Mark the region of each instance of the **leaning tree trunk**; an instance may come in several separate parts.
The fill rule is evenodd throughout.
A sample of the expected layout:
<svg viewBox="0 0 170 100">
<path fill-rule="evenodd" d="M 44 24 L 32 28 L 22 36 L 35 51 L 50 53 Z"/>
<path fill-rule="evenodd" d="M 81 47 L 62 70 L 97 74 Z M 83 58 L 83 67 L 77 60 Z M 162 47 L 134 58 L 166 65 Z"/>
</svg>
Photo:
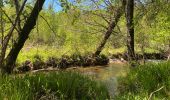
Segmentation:
<svg viewBox="0 0 170 100">
<path fill-rule="evenodd" d="M 125 13 L 126 11 L 125 16 L 126 14 L 127 29 L 127 44 L 128 58 L 129 61 L 133 61 L 137 58 L 135 58 L 134 43 L 134 24 L 133 20 L 134 8 L 134 0 L 125 0 L 127 1 L 126 4 Z"/>
<path fill-rule="evenodd" d="M 40 12 L 42 9 L 43 3 L 44 5 L 45 0 L 37 0 L 35 5 L 29 17 L 24 25 L 23 29 L 21 31 L 17 40 L 14 44 L 14 46 L 13 46 L 5 60 L 3 67 L 3 72 L 6 73 L 10 74 L 13 71 L 14 65 L 16 61 L 18 55 L 20 51 L 24 45 L 25 41 L 27 40 L 29 35 L 31 31 L 34 27 L 36 25 L 36 21 Z"/>
<path fill-rule="evenodd" d="M 113 30 L 117 24 L 120 18 L 123 14 L 125 5 L 126 5 L 125 0 L 122 0 L 122 6 L 117 9 L 114 14 L 114 20 L 111 21 L 108 27 L 108 29 L 105 33 L 105 35 L 103 39 L 97 48 L 94 54 L 94 56 L 98 56 L 100 54 L 104 47 L 107 41 L 111 34 L 112 34 Z"/>
</svg>

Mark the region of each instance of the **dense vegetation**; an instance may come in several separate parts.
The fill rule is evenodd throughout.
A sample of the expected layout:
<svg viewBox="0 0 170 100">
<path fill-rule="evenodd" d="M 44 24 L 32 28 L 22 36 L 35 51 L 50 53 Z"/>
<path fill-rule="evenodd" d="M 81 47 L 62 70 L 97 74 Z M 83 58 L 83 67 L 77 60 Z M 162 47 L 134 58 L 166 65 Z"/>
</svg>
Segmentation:
<svg viewBox="0 0 170 100">
<path fill-rule="evenodd" d="M 26 60 L 32 60 L 34 57 L 34 55 L 39 55 L 46 59 L 50 58 L 51 56 L 55 56 L 60 57 L 63 55 L 71 55 L 75 53 L 85 54 L 89 53 L 93 53 L 96 49 L 98 45 L 102 40 L 102 38 L 107 30 L 108 25 L 108 21 L 110 20 L 111 16 L 115 17 L 114 11 L 121 5 L 120 2 L 112 2 L 112 4 L 108 3 L 108 5 L 102 5 L 106 8 L 99 9 L 102 4 L 105 1 L 97 2 L 96 6 L 95 3 L 89 1 L 89 5 L 83 5 L 86 1 L 82 1 L 78 3 L 72 4 L 72 2 L 68 2 L 68 5 L 65 4 L 65 0 L 60 2 L 64 10 L 56 11 L 54 4 L 57 2 L 47 1 L 48 5 L 46 4 L 40 13 L 36 22 L 36 24 L 32 30 L 27 41 L 19 54 L 19 57 L 17 57 L 17 62 L 20 64 Z M 134 28 L 135 32 L 134 37 L 135 44 L 134 48 L 137 53 L 141 53 L 146 52 L 150 53 L 157 52 L 166 52 L 169 47 L 169 28 L 170 24 L 169 17 L 169 1 L 163 0 L 164 1 L 159 0 L 154 2 L 149 1 L 135 1 L 134 16 Z M 109 55 L 117 53 L 122 53 L 126 52 L 126 19 L 123 13 L 122 15 L 108 40 L 102 53 L 106 55 Z M 7 34 L 9 29 L 11 25 L 9 18 L 13 21 L 16 14 L 14 2 L 8 2 L 3 2 L 1 13 L 2 11 L 2 21 L 1 26 L 3 26 L 2 30 L 3 34 L 1 34 L 2 37 Z M 21 29 L 24 25 L 25 21 L 29 17 L 25 17 L 30 14 L 33 7 L 34 2 L 30 2 L 25 4 L 25 8 L 21 14 L 20 19 L 20 23 Z M 17 30 L 14 30 L 12 37 L 7 48 L 6 57 L 13 45 L 17 39 L 18 28 Z M 95 8 L 95 10 L 90 10 L 94 7 L 99 7 L 99 8 Z M 109 6 L 113 6 L 115 8 L 109 8 Z M 69 5 L 68 9 L 64 8 Z M 21 7 L 22 2 L 19 1 Z"/>
<path fill-rule="evenodd" d="M 163 99 L 167 100 L 170 99 L 170 76 L 169 78 L 170 72 L 170 62 L 163 62 L 165 63 L 161 63 L 153 64 L 154 63 L 139 66 L 138 68 L 130 70 L 126 76 L 127 77 L 121 77 L 119 80 L 119 85 L 118 90 L 119 88 L 119 94 L 117 97 L 118 100 L 152 100 L 150 99 L 157 100 Z"/>
<path fill-rule="evenodd" d="M 61 100 L 72 99 L 70 100 L 77 99 L 81 100 L 88 99 L 104 99 L 109 98 L 109 96 L 107 90 L 104 85 L 103 85 L 98 82 L 94 81 L 86 76 L 81 75 L 77 73 L 69 72 L 60 72 L 54 73 L 49 73 L 48 74 L 42 73 L 35 74 L 31 75 L 31 74 L 16 76 L 8 76 L 0 77 L 0 99 L 17 100 L 50 100 L 63 99 Z"/>
<path fill-rule="evenodd" d="M 119 81 L 118 94 L 114 98 L 119 100 L 124 99 L 134 100 L 147 99 L 169 99 L 170 81 L 169 75 L 170 71 L 170 63 L 162 61 L 163 60 L 170 60 L 170 0 L 0 0 L 0 74 L 0 99 L 18 100 L 57 99 L 108 99 L 115 96 L 108 94 L 110 94 L 104 85 L 89 78 L 83 75 L 66 71 L 69 67 L 73 67 L 72 70 L 83 67 L 94 66 L 100 66 L 100 68 L 106 68 L 104 66 L 110 63 L 124 63 L 130 70 L 125 77 L 121 77 Z M 152 64 L 147 63 L 148 59 L 156 60 L 161 59 L 161 64 L 156 62 Z M 43 69 L 46 73 L 30 74 L 31 72 L 42 71 Z M 48 72 L 50 68 L 55 73 Z M 99 71 L 96 67 L 95 72 Z"/>
<path fill-rule="evenodd" d="M 110 98 L 108 91 L 105 85 L 101 82 L 92 80 L 93 79 L 75 72 L 64 71 L 64 72 L 58 71 L 60 72 L 47 72 L 43 73 L 25 74 L 27 75 L 22 74 L 14 76 L 6 76 L 0 77 L 0 99 L 4 98 L 12 100 L 32 99 L 30 100 L 38 99 L 42 100 L 51 99 L 51 100 L 58 99 L 101 99 L 101 100 Z M 169 76 L 170 72 L 170 62 L 166 62 L 162 63 L 156 63 L 158 64 L 151 63 L 144 65 L 138 66 L 138 68 L 130 70 L 124 77 L 120 77 L 118 80 L 119 85 L 118 88 L 118 94 L 113 98 L 116 100 L 146 100 L 151 99 L 155 100 L 166 99 L 168 100 L 170 97 L 169 91 L 170 89 L 170 80 Z"/>
</svg>

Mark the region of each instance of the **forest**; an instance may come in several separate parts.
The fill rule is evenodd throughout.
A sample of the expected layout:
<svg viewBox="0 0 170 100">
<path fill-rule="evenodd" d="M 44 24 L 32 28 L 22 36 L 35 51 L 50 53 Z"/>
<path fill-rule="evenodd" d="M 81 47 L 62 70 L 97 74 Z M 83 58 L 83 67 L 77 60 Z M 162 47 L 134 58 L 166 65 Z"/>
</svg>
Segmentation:
<svg viewBox="0 0 170 100">
<path fill-rule="evenodd" d="M 170 0 L 0 0 L 0 100 L 73 100 L 170 100 L 170 15 Z"/>
</svg>

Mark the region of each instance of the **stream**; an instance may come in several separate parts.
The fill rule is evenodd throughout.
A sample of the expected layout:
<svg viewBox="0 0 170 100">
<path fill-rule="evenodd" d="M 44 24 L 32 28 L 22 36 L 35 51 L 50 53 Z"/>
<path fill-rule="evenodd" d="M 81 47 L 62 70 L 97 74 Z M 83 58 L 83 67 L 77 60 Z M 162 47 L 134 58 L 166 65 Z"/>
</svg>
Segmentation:
<svg viewBox="0 0 170 100">
<path fill-rule="evenodd" d="M 117 92 L 117 88 L 118 84 L 117 79 L 119 76 L 125 76 L 126 74 L 129 70 L 129 68 L 127 64 L 125 63 L 119 62 L 117 63 L 111 63 L 105 66 L 91 66 L 87 68 L 78 68 L 79 71 L 84 74 L 89 76 L 90 77 L 95 78 L 93 79 L 98 80 L 106 85 L 107 88 L 111 97 L 113 98 L 114 96 Z M 147 62 L 145 63 L 159 63 L 164 61 L 166 60 L 157 60 L 149 59 L 145 61 Z"/>
<path fill-rule="evenodd" d="M 105 66 L 91 66 L 87 68 L 74 68 L 70 70 L 75 70 L 88 76 L 105 84 L 109 92 L 110 96 L 112 96 L 113 97 L 116 93 L 117 85 L 118 85 L 117 81 L 117 77 L 120 76 L 125 75 L 128 70 L 128 66 L 127 68 L 126 64 L 122 63 L 111 63 Z"/>
</svg>

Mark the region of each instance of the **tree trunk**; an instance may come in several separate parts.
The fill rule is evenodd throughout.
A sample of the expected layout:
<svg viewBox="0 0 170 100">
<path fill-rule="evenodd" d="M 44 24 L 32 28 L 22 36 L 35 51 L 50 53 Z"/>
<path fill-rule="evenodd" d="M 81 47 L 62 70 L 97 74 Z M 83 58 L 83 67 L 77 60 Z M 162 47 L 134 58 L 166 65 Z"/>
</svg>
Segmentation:
<svg viewBox="0 0 170 100">
<path fill-rule="evenodd" d="M 137 58 L 135 58 L 134 43 L 134 24 L 133 20 L 134 8 L 134 0 L 125 0 L 127 1 L 126 4 L 125 10 L 126 14 L 125 12 L 126 17 L 127 27 L 127 44 L 128 58 L 129 61 L 133 61 Z"/>
<path fill-rule="evenodd" d="M 7 47 L 12 36 L 12 34 L 14 30 L 15 29 L 16 29 L 17 22 L 20 15 L 23 10 L 25 5 L 27 1 L 28 0 L 24 0 L 24 1 L 21 7 L 19 12 L 16 17 L 14 23 L 12 21 L 12 26 L 10 30 L 6 36 L 4 36 L 3 41 L 2 48 L 1 49 L 0 62 L 0 67 L 3 67 L 4 65 L 4 61 L 6 54 Z M 3 11 L 4 15 L 6 15 L 5 12 L 4 13 Z"/>
<path fill-rule="evenodd" d="M 107 41 L 111 34 L 112 34 L 113 30 L 117 24 L 124 11 L 125 4 L 126 6 L 125 0 L 122 0 L 122 6 L 117 9 L 114 14 L 114 20 L 111 21 L 109 27 L 108 25 L 108 30 L 107 30 L 103 39 L 97 48 L 94 54 L 94 56 L 96 56 L 100 54 L 104 47 Z"/>
<path fill-rule="evenodd" d="M 13 71 L 14 65 L 16 61 L 18 55 L 20 51 L 24 45 L 25 41 L 27 40 L 29 35 L 31 31 L 34 27 L 36 25 L 36 21 L 38 17 L 39 13 L 42 9 L 43 3 L 44 5 L 45 0 L 37 0 L 35 5 L 29 17 L 24 25 L 23 29 L 22 29 L 20 34 L 17 40 L 14 44 L 14 46 L 13 46 L 5 60 L 5 62 L 3 68 L 3 72 L 6 73 L 10 74 Z"/>
<path fill-rule="evenodd" d="M 20 4 L 18 0 L 14 0 L 14 1 L 16 12 L 17 16 L 19 14 L 20 6 Z M 17 24 L 17 28 L 18 28 L 20 32 L 21 30 L 21 21 L 19 16 Z"/>
<path fill-rule="evenodd" d="M 0 68 L 2 65 L 2 57 L 1 59 L 2 54 L 2 50 L 4 38 L 4 23 L 3 16 L 3 12 L 0 12 L 0 23 L 1 27 L 0 25 L 1 33 L 0 43 L 1 45 L 0 50 L 1 48 L 0 53 Z M 3 1 L 4 0 L 0 1 L 0 7 L 3 7 Z"/>
</svg>

